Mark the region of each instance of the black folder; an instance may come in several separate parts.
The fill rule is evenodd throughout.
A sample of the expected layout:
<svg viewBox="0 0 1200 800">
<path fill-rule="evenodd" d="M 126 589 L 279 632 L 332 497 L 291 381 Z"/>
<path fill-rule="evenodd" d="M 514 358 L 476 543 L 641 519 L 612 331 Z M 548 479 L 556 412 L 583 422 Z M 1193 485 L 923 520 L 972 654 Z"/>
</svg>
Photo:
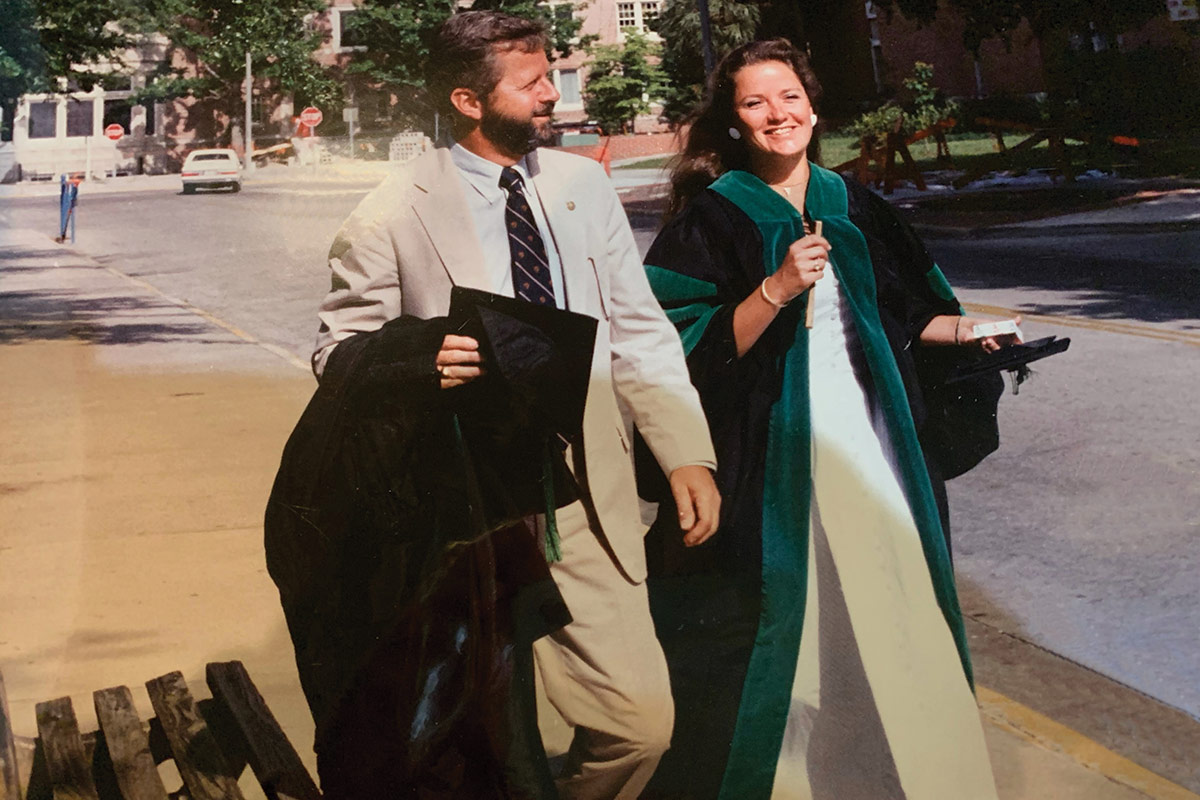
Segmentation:
<svg viewBox="0 0 1200 800">
<path fill-rule="evenodd" d="M 998 350 L 978 357 L 972 360 L 958 365 L 945 379 L 945 384 L 953 384 L 993 372 L 1019 370 L 1032 362 L 1067 350 L 1070 344 L 1070 339 L 1051 336 L 1026 343 L 1018 343 L 1005 346 Z"/>
</svg>

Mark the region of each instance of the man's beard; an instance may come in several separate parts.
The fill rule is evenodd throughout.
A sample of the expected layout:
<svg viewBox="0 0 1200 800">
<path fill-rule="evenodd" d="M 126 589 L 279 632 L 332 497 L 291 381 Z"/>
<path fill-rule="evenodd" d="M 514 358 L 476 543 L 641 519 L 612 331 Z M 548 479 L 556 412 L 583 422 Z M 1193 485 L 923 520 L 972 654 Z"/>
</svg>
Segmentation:
<svg viewBox="0 0 1200 800">
<path fill-rule="evenodd" d="M 498 147 L 512 154 L 525 155 L 539 147 L 553 144 L 555 134 L 550 125 L 539 126 L 533 119 L 524 120 L 506 116 L 485 105 L 479 128 L 486 138 Z M 535 114 L 548 116 L 553 110 L 553 103 L 536 108 Z"/>
</svg>

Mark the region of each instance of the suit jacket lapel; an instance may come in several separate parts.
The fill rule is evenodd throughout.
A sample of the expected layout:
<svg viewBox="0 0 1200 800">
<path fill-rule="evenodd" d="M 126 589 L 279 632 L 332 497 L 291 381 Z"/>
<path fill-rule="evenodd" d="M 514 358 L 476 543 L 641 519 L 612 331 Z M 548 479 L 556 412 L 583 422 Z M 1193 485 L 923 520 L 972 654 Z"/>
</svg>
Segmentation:
<svg viewBox="0 0 1200 800">
<path fill-rule="evenodd" d="M 468 211 L 460 177 L 447 148 L 436 148 L 431 157 L 423 157 L 414 167 L 412 181 L 419 191 L 413 193 L 412 206 L 453 284 L 489 291 L 493 290 L 485 268 L 481 244 Z"/>
<path fill-rule="evenodd" d="M 572 184 L 563 182 L 552 173 L 540 171 L 536 151 L 529 156 L 527 161 L 541 207 L 550 229 L 552 241 L 547 244 L 556 248 L 562 267 L 567 305 L 572 310 L 597 315 L 598 309 L 580 306 L 590 296 L 583 281 L 596 280 L 587 261 L 586 230 L 582 211 L 576 210 L 579 203 L 572 197 Z"/>
</svg>

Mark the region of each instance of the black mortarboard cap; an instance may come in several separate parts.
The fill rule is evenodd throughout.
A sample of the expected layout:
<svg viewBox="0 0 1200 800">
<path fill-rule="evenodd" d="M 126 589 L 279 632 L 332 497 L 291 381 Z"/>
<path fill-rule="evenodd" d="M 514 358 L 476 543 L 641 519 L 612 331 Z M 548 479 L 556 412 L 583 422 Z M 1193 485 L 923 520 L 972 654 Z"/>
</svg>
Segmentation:
<svg viewBox="0 0 1200 800">
<path fill-rule="evenodd" d="M 454 287 L 451 294 L 450 325 L 453 332 L 474 337 L 479 341 L 491 388 L 510 393 L 520 404 L 528 406 L 536 421 L 568 440 L 576 440 L 582 433 L 582 420 L 590 376 L 597 322 L 593 317 L 473 289 Z"/>
<path fill-rule="evenodd" d="M 563 454 L 563 442 L 581 445 L 584 413 L 597 327 L 596 318 L 473 289 L 454 287 L 451 293 L 450 332 L 475 338 L 479 343 L 485 369 L 484 376 L 452 391 L 449 397 L 456 412 L 472 472 L 479 491 L 482 516 L 489 527 L 547 509 L 547 469 L 552 486 L 552 505 L 559 508 L 580 496 L 578 487 L 568 471 Z"/>
</svg>

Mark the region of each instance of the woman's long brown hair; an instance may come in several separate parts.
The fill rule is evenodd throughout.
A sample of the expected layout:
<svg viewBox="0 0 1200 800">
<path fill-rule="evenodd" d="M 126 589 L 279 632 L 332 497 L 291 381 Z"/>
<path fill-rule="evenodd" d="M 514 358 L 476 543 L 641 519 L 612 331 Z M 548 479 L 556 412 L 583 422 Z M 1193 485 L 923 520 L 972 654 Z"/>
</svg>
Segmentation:
<svg viewBox="0 0 1200 800">
<path fill-rule="evenodd" d="M 820 85 L 804 54 L 784 38 L 750 42 L 737 48 L 725 56 L 710 76 L 704 99 L 689 117 L 681 151 L 671 162 L 671 198 L 665 215 L 668 220 L 682 210 L 689 200 L 726 171 L 736 169 L 749 169 L 749 155 L 745 141 L 729 136 L 729 130 L 738 121 L 734 112 L 734 77 L 743 68 L 755 64 L 774 61 L 788 65 L 798 76 L 812 106 L 816 109 L 821 93 Z M 807 150 L 810 160 L 816 160 L 820 151 L 816 129 Z"/>
</svg>

